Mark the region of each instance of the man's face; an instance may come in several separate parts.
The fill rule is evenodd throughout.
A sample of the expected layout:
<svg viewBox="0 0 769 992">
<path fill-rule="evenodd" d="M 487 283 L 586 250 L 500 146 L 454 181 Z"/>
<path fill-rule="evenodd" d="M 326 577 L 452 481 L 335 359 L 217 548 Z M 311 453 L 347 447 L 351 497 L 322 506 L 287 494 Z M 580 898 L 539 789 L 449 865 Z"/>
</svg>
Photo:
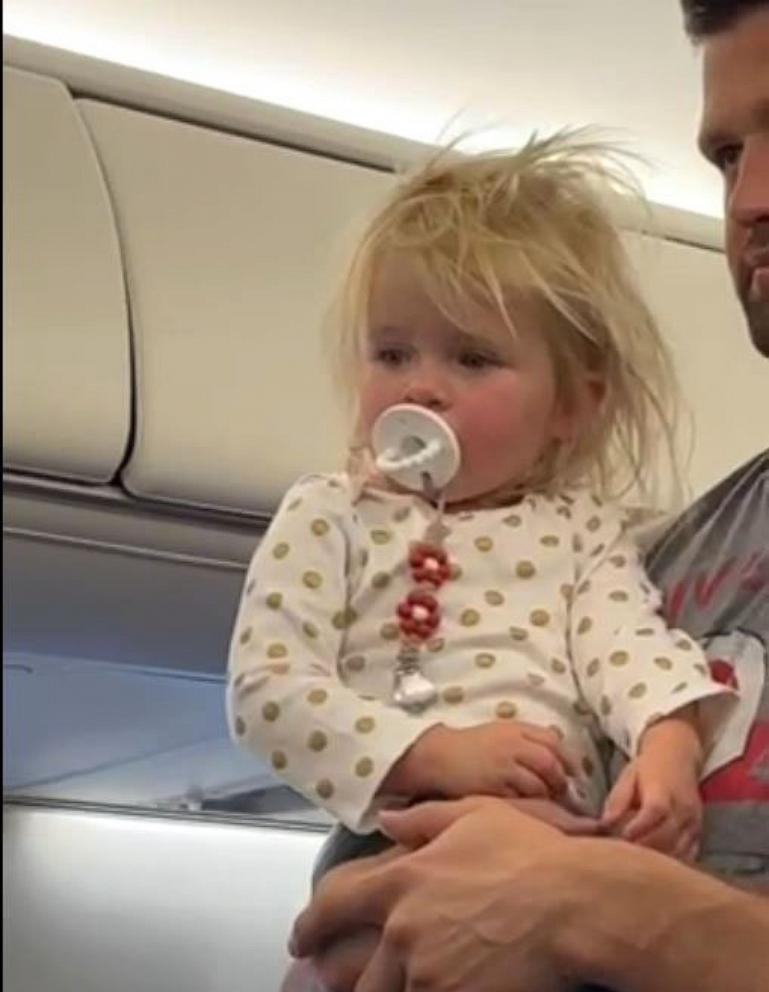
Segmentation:
<svg viewBox="0 0 769 992">
<path fill-rule="evenodd" d="M 762 354 L 769 357 L 769 5 L 742 17 L 734 26 L 706 39 L 704 43 L 704 111 L 700 137 L 702 151 L 722 172 L 725 185 L 726 251 L 736 290 L 745 311 L 753 342 Z"/>
</svg>

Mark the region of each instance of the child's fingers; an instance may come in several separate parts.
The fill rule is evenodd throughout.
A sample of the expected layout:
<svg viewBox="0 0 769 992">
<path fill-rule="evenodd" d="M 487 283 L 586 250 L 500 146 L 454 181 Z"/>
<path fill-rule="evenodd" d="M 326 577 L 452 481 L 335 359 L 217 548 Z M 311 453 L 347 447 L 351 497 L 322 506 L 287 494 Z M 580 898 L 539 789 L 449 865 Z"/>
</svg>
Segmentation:
<svg viewBox="0 0 769 992">
<path fill-rule="evenodd" d="M 550 797 L 550 792 L 546 783 L 537 775 L 521 764 L 516 763 L 510 770 L 505 778 L 516 796 L 528 798 L 538 798 L 542 799 Z"/>
<path fill-rule="evenodd" d="M 665 840 L 661 842 L 667 847 L 670 843 L 672 838 L 667 837 L 670 825 L 669 820 L 669 810 L 660 804 L 653 802 L 646 802 L 641 807 L 622 829 L 622 838 L 628 841 L 642 843 L 646 846 L 652 846 L 659 849 L 654 841 L 655 835 L 659 833 L 661 838 L 665 835 Z M 668 830 L 664 829 L 667 822 Z"/>
<path fill-rule="evenodd" d="M 563 746 L 559 735 L 553 730 L 532 725 L 524 724 L 522 735 L 525 740 L 545 747 L 556 757 L 567 775 L 573 775 L 577 773 L 577 767 L 574 759 Z"/>
<path fill-rule="evenodd" d="M 516 762 L 535 775 L 547 786 L 548 795 L 560 795 L 566 790 L 567 784 L 566 772 L 554 753 L 546 746 L 533 743 L 527 743 L 519 748 L 515 756 Z"/>
<path fill-rule="evenodd" d="M 628 766 L 621 774 L 606 799 L 601 819 L 603 829 L 612 829 L 623 819 L 633 806 L 636 798 L 636 776 L 634 770 Z"/>
</svg>

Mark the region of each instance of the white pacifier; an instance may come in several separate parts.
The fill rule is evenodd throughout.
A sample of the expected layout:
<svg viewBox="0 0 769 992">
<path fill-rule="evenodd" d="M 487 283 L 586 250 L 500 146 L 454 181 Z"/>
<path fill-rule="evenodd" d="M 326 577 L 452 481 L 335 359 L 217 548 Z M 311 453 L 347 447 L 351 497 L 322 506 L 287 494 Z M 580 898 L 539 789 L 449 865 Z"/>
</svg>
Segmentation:
<svg viewBox="0 0 769 992">
<path fill-rule="evenodd" d="M 459 469 L 461 457 L 459 443 L 453 431 L 439 415 L 426 408 L 411 404 L 398 404 L 385 410 L 373 425 L 371 439 L 377 469 L 398 484 L 413 491 L 442 492 L 454 477 Z"/>
</svg>

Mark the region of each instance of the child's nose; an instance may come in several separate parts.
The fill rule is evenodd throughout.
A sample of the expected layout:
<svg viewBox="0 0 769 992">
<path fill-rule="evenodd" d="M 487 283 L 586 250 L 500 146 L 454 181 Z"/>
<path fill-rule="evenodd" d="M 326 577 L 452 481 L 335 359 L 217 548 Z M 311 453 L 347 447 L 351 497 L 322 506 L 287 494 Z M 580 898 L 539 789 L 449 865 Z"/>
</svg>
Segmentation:
<svg viewBox="0 0 769 992">
<path fill-rule="evenodd" d="M 423 371 L 410 381 L 405 392 L 404 402 L 415 404 L 436 411 L 442 411 L 447 409 L 450 403 L 448 386 L 442 377 L 434 372 Z"/>
</svg>

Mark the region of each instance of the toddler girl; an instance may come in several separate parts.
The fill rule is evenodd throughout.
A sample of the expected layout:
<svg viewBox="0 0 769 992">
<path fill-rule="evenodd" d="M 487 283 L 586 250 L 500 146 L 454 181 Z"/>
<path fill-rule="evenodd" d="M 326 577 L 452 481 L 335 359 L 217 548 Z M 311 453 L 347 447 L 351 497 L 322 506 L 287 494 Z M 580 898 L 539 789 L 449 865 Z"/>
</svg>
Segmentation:
<svg viewBox="0 0 769 992">
<path fill-rule="evenodd" d="M 596 816 L 631 840 L 660 844 L 679 857 L 694 855 L 699 825 L 698 780 L 715 733 L 730 707 L 730 690 L 712 681 L 701 651 L 685 633 L 668 629 L 660 614 L 660 597 L 645 576 L 622 509 L 612 500 L 625 484 L 643 485 L 655 437 L 668 437 L 667 357 L 656 327 L 634 284 L 621 242 L 603 202 L 615 176 L 598 147 L 574 136 L 531 141 L 521 152 L 464 158 L 441 155 L 398 188 L 370 225 L 356 253 L 342 294 L 340 348 L 356 397 L 351 459 L 346 471 L 303 478 L 288 492 L 251 563 L 232 641 L 228 706 L 233 734 L 242 745 L 265 757 L 286 782 L 358 834 L 375 831 L 378 809 L 423 798 L 478 794 L 556 799 Z M 444 431 L 444 454 L 458 444 L 449 482 L 418 472 L 420 484 L 404 486 L 372 456 L 372 430 L 405 408 L 405 415 Z M 632 759 L 608 796 L 602 761 L 609 741 Z"/>
</svg>

